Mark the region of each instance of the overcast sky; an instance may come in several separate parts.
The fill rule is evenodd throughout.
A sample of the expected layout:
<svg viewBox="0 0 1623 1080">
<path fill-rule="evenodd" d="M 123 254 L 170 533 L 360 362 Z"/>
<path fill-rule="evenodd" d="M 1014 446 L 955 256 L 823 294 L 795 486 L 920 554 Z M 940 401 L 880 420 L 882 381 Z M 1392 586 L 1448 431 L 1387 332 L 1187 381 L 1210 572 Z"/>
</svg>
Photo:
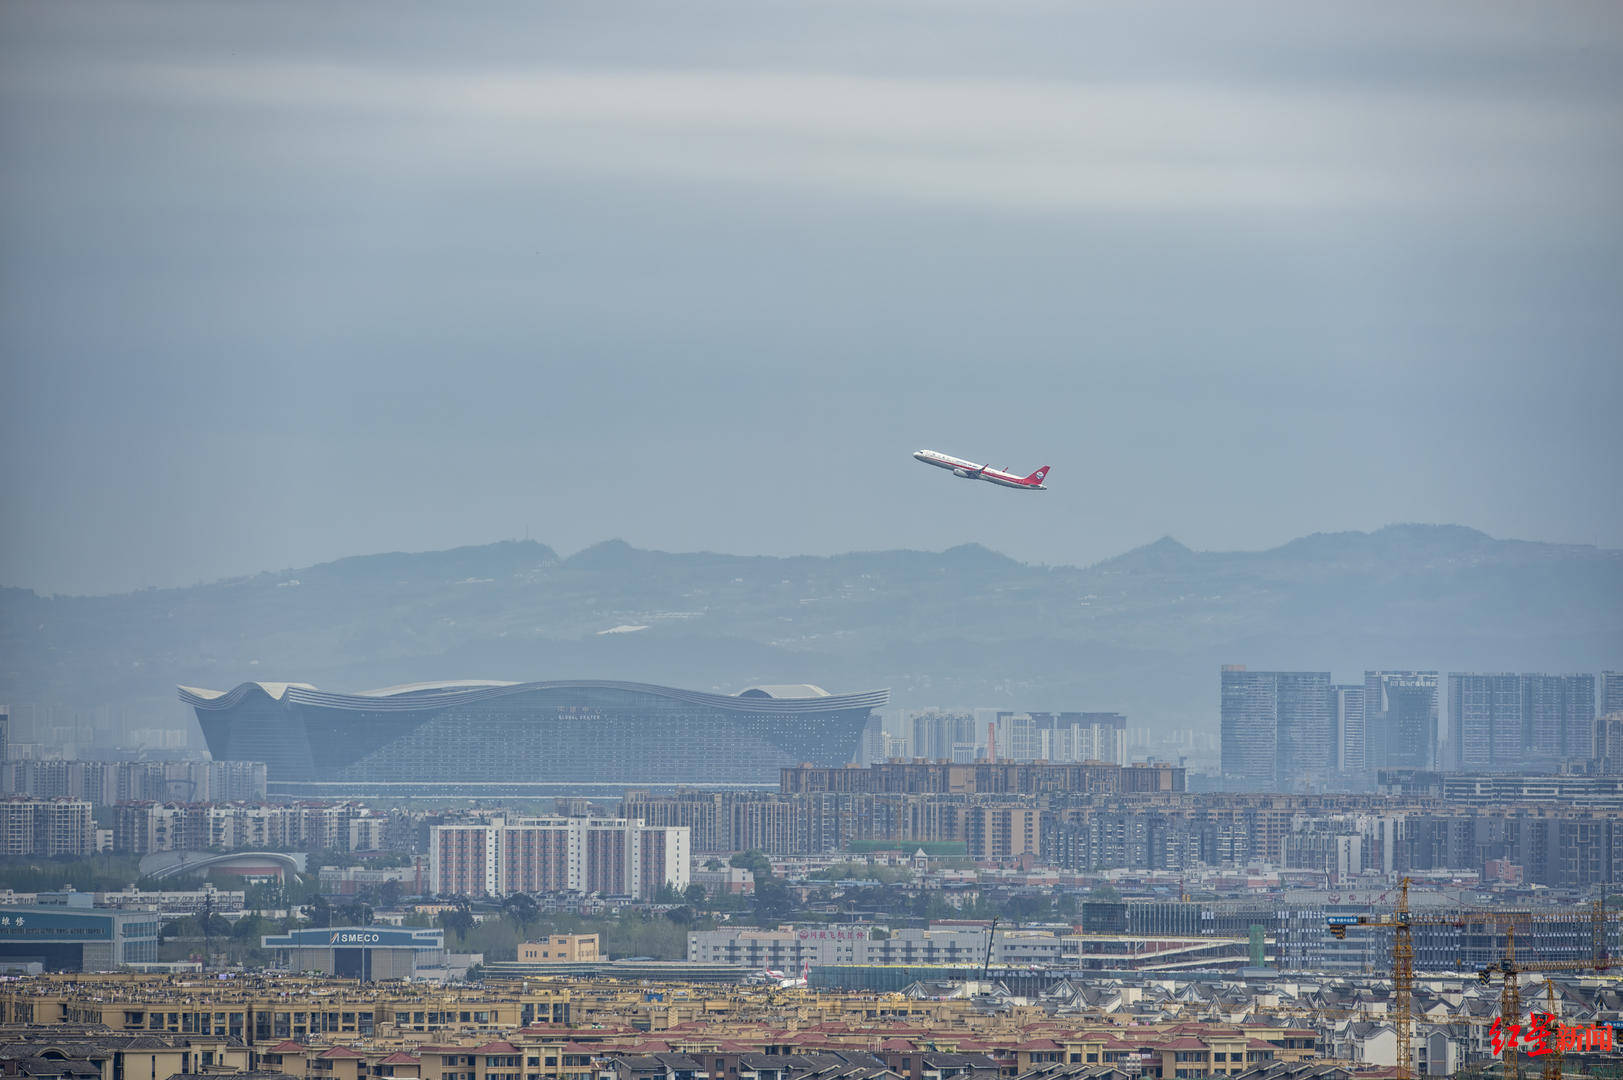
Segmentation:
<svg viewBox="0 0 1623 1080">
<path fill-rule="evenodd" d="M 0 474 L 0 583 L 74 593 L 185 583 L 381 550 L 419 550 L 530 535 L 566 553 L 611 536 L 653 548 L 787 554 L 981 542 L 1028 561 L 1087 563 L 1169 533 L 1198 548 L 1261 548 L 1310 532 L 1453 521 L 1502 536 L 1623 545 L 1623 5 L 849 2 L 404 4 L 9 3 L 0 8 Z M 922 446 L 1025 471 L 1053 465 L 1044 495 L 962 482 L 909 459 Z"/>
</svg>

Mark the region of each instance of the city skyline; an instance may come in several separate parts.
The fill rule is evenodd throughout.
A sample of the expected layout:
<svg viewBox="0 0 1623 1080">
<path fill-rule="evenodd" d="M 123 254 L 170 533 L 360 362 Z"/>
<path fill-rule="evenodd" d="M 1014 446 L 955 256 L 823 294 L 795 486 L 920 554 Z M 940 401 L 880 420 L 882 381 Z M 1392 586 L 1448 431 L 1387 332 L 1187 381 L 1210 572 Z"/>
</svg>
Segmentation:
<svg viewBox="0 0 1623 1080">
<path fill-rule="evenodd" d="M 0 507 L 0 1005 L 18 1077 L 163 1080 L 1329 1080 L 1606 1075 L 1623 1040 L 1623 426 L 1623 6 L 1603 0 L 1457 0 L 1373 9 L 1278 0 L 643 0 L 493 0 L 456 8 L 377 1 L 11 0 L 0 17 Z"/>
</svg>

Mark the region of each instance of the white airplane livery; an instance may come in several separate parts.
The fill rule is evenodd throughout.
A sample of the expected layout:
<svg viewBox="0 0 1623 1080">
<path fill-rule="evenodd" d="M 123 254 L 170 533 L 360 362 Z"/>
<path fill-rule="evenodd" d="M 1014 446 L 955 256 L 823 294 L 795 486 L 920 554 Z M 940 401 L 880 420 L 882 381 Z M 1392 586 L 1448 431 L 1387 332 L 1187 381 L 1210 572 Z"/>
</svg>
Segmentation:
<svg viewBox="0 0 1623 1080">
<path fill-rule="evenodd" d="M 915 459 L 929 465 L 949 470 L 958 477 L 975 480 L 984 480 L 1004 486 L 1031 491 L 1047 490 L 1043 483 L 1050 467 L 1045 465 L 1029 475 L 1022 477 L 1002 469 L 976 463 L 931 450 L 918 450 L 912 455 Z"/>
</svg>

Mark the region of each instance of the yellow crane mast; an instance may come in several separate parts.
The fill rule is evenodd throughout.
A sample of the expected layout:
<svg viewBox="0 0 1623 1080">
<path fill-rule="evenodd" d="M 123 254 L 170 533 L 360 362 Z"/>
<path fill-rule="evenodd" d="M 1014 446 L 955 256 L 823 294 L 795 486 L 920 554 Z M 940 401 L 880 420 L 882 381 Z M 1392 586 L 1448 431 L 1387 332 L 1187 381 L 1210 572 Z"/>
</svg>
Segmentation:
<svg viewBox="0 0 1623 1080">
<path fill-rule="evenodd" d="M 1521 1018 L 1519 979 L 1521 974 L 1587 971 L 1606 971 L 1611 965 L 1604 941 L 1604 910 L 1599 903 L 1593 908 L 1601 913 L 1597 918 L 1596 953 L 1588 960 L 1560 961 L 1518 961 L 1515 956 L 1514 925 L 1508 929 L 1505 953 L 1501 960 L 1480 970 L 1477 976 L 1486 984 L 1497 971 L 1502 977 L 1500 1022 L 1504 1026 L 1519 1025 Z M 1521 1080 L 1520 1055 L 1514 1041 L 1507 1039 L 1504 1048 L 1505 1065 L 1504 1074 L 1512 1080 Z M 1552 1052 L 1552 1060 L 1545 1065 L 1544 1074 L 1546 1080 L 1560 1080 L 1562 1066 L 1557 1038 L 1557 1049 Z M 1554 1016 L 1554 988 L 1546 979 L 1546 993 L 1552 1008 L 1550 1016 Z"/>
<path fill-rule="evenodd" d="M 1347 929 L 1360 926 L 1390 928 L 1393 933 L 1391 964 L 1393 988 L 1393 1022 L 1396 1035 L 1398 1080 L 1412 1080 L 1412 1005 L 1414 952 L 1413 926 L 1448 925 L 1464 928 L 1469 922 L 1492 922 L 1507 926 L 1507 931 L 1513 934 L 1513 926 L 1519 923 L 1571 920 L 1572 916 L 1562 912 L 1538 913 L 1526 911 L 1459 910 L 1421 914 L 1412 913 L 1409 903 L 1410 878 L 1403 877 L 1400 884 L 1393 914 L 1379 917 L 1360 915 L 1330 916 L 1326 921 L 1331 932 L 1337 939 L 1344 939 Z M 1604 955 L 1606 913 L 1602 903 L 1591 905 L 1597 964 Z M 1514 985 L 1509 992 L 1515 994 Z"/>
</svg>

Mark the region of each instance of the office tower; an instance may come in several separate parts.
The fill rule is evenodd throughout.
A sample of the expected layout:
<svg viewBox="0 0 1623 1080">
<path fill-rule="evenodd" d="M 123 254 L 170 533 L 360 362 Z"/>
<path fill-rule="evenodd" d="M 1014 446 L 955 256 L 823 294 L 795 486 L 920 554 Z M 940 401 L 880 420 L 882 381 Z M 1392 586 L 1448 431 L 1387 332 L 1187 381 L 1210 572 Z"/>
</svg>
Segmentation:
<svg viewBox="0 0 1623 1080">
<path fill-rule="evenodd" d="M 1221 723 L 1220 767 L 1224 778 L 1243 787 L 1266 788 L 1274 787 L 1277 741 L 1277 723 L 1275 683 L 1271 672 L 1248 672 L 1243 665 L 1225 665 L 1221 671 L 1220 719 Z"/>
<path fill-rule="evenodd" d="M 1438 733 L 1438 674 L 1434 671 L 1366 671 L 1364 703 L 1366 769 L 1372 770 L 1409 768 L 1425 770 L 1435 768 Z"/>
<path fill-rule="evenodd" d="M 8 760 L 9 736 L 9 711 L 8 707 L 0 706 L 0 764 Z"/>
<path fill-rule="evenodd" d="M 1365 687 L 1361 684 L 1339 684 L 1331 687 L 1332 701 L 1333 728 L 1336 750 L 1336 766 L 1340 771 L 1358 773 L 1365 770 L 1365 728 L 1364 699 Z"/>
<path fill-rule="evenodd" d="M 1321 776 L 1333 770 L 1335 758 L 1330 675 L 1326 672 L 1253 672 L 1240 665 L 1225 665 L 1221 672 L 1221 766 L 1223 775 L 1243 787 L 1270 789 L 1290 786 L 1293 781 Z"/>
</svg>

